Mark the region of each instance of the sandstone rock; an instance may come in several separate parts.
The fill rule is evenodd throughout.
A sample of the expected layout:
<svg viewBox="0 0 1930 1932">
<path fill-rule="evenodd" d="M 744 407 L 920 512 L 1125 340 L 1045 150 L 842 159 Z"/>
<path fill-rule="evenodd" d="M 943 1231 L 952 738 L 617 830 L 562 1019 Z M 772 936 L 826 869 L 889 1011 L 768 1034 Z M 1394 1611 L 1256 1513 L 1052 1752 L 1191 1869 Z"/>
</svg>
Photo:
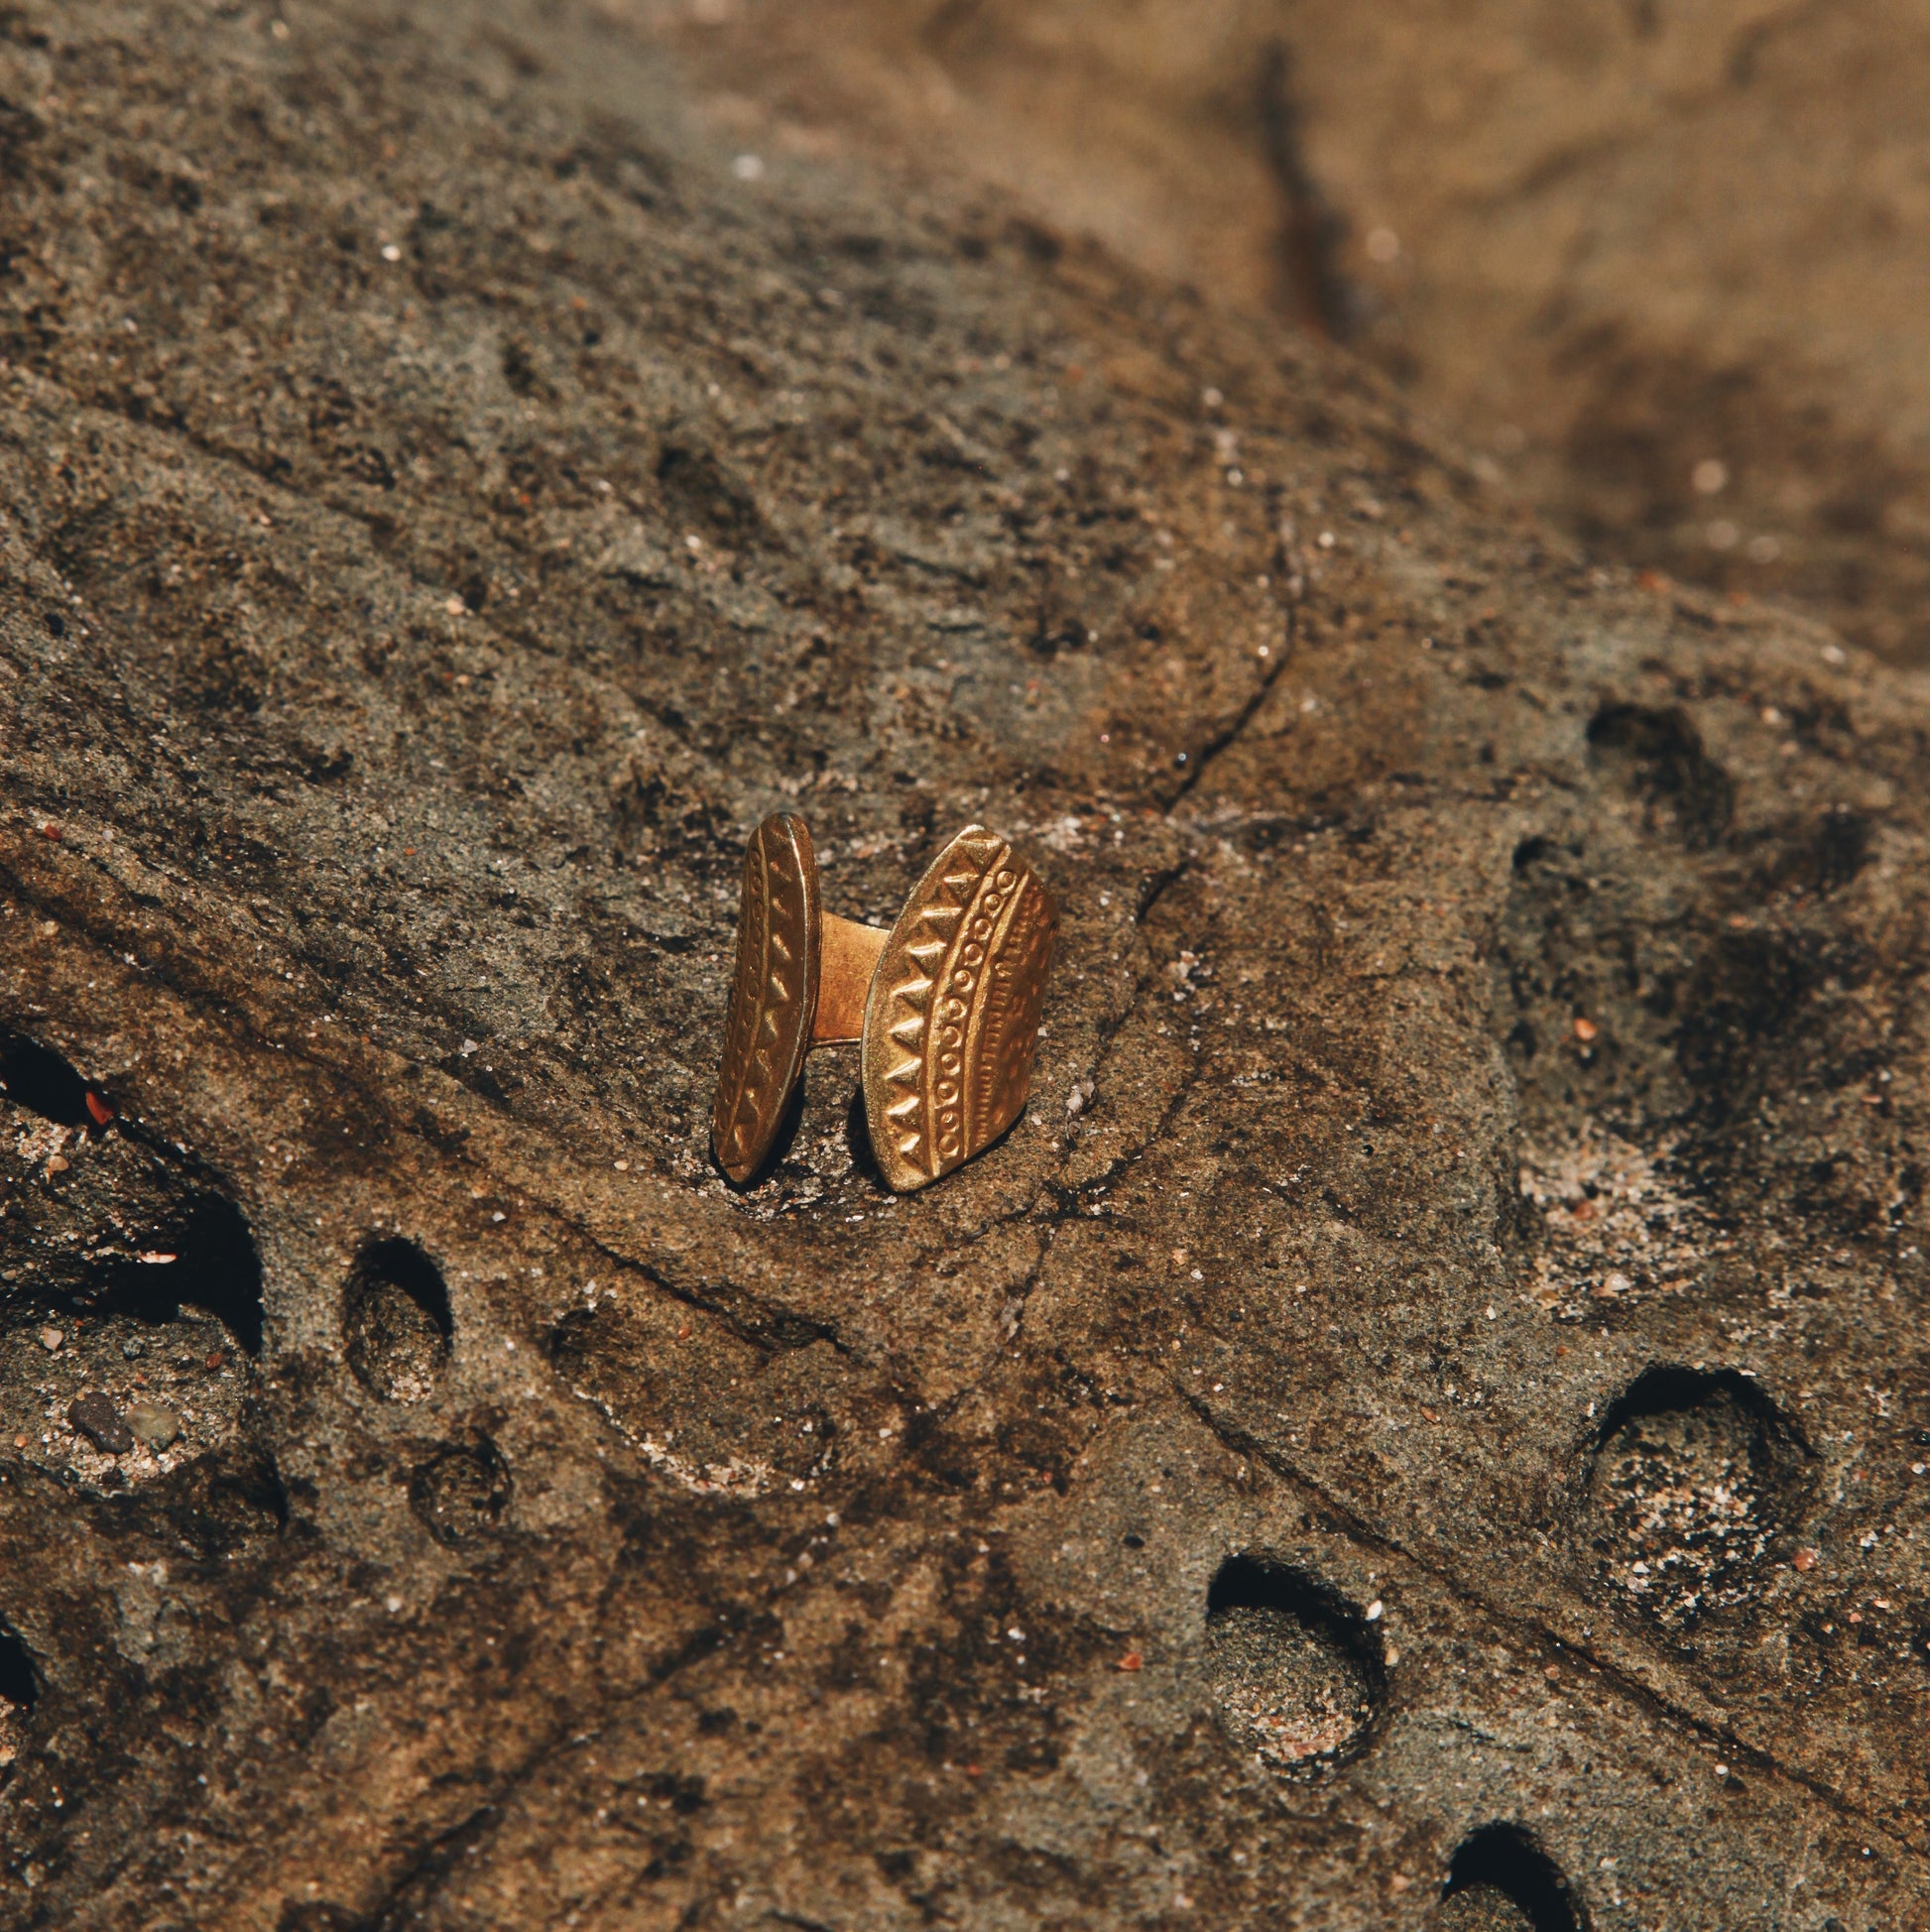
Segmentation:
<svg viewBox="0 0 1930 1932">
<path fill-rule="evenodd" d="M 37 1688 L 0 1815 L 5 1913 L 66 1925 L 1161 1924 L 1420 1928 L 1458 1869 L 1526 1911 L 1560 1878 L 1589 1924 L 1921 1923 L 1924 1707 L 1922 1019 L 1930 818 L 1924 688 L 1802 620 L 1592 566 L 1489 500 L 1378 378 L 1010 216 L 801 154 L 742 172 L 657 53 L 609 10 L 314 8 L 273 13 L 74 0 L 6 17 L 9 247 L 0 436 L 0 1051 L 64 1073 L 0 1100 L 6 1261 L 0 1662 Z M 829 910 L 887 922 L 933 849 L 973 818 L 1021 840 L 1064 908 L 1033 1106 L 997 1147 L 916 1197 L 893 1198 L 867 1162 L 849 1058 L 813 1055 L 795 1130 L 756 1185 L 726 1186 L 706 1144 L 744 835 L 781 803 L 811 822 Z M 43 1322 L 75 1305 L 139 1331 L 194 1418 L 195 1453 L 110 1494 L 42 1453 Z M 117 1124 L 56 1187 L 30 1153 L 68 1093 L 112 1092 Z"/>
<path fill-rule="evenodd" d="M 1907 0 L 1860 0 L 1823 10 L 1756 0 L 1708 9 L 1639 4 L 1581 13 L 1557 0 L 1428 0 L 1369 9 L 1341 0 L 742 0 L 711 19 L 686 9 L 640 10 L 693 60 L 742 144 L 760 150 L 814 140 L 886 150 L 900 168 L 995 181 L 1051 227 L 1095 233 L 1127 257 L 1262 313 L 1348 341 L 1394 374 L 1431 416 L 1460 432 L 1487 481 L 1537 504 L 1599 551 L 1716 587 L 1793 598 L 1897 661 L 1930 662 L 1930 374 L 1917 320 L 1930 304 L 1930 247 L 1919 209 L 1930 150 L 1930 54 Z"/>
</svg>

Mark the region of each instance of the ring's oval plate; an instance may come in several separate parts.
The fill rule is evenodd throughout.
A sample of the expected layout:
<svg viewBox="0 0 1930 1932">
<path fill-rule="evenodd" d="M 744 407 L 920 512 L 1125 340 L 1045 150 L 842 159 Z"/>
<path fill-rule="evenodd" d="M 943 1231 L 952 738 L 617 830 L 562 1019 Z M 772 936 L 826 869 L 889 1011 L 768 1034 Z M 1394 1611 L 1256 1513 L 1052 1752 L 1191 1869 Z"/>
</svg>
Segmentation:
<svg viewBox="0 0 1930 1932">
<path fill-rule="evenodd" d="M 885 1180 L 898 1192 L 914 1190 L 953 1170 L 1003 1134 L 1021 1112 L 1028 1095 L 1041 1011 L 1056 929 L 1057 906 L 1037 876 L 1007 840 L 974 824 L 956 835 L 927 870 L 892 929 L 873 979 L 866 1011 L 863 1050 L 863 1085 L 872 1141 Z"/>
<path fill-rule="evenodd" d="M 749 1180 L 771 1152 L 801 1071 L 812 1033 L 819 981 L 819 886 L 812 843 L 804 820 L 791 813 L 776 813 L 766 818 L 748 842 L 741 901 L 737 958 L 713 1114 L 713 1147 L 720 1164 L 734 1182 Z"/>
</svg>

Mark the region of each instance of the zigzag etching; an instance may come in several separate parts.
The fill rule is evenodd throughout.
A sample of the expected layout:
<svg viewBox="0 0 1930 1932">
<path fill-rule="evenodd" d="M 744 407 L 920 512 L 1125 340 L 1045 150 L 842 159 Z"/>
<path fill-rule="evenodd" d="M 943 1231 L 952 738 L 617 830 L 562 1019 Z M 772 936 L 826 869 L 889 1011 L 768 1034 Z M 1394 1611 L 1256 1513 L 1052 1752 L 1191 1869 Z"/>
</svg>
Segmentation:
<svg viewBox="0 0 1930 1932">
<path fill-rule="evenodd" d="M 976 825 L 957 834 L 925 874 L 892 930 L 872 983 L 865 1024 L 864 1088 L 873 1143 L 887 1183 L 900 1192 L 921 1187 L 955 1168 L 1005 1132 L 1025 1105 L 1058 915 L 1051 895 L 1008 841 Z"/>
<path fill-rule="evenodd" d="M 738 952 L 713 1115 L 712 1138 L 718 1159 L 733 1180 L 743 1182 L 764 1163 L 782 1123 L 784 1105 L 810 1044 L 819 973 L 818 880 L 813 849 L 805 822 L 790 813 L 777 813 L 764 820 L 748 843 L 741 901 Z"/>
</svg>

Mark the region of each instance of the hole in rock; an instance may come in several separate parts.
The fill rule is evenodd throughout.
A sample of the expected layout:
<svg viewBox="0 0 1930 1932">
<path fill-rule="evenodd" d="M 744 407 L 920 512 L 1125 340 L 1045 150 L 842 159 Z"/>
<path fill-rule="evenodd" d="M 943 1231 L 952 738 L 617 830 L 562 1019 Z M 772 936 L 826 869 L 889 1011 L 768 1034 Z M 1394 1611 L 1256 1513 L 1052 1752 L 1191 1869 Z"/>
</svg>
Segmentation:
<svg viewBox="0 0 1930 1932">
<path fill-rule="evenodd" d="M 500 1520 L 513 1494 L 510 1471 L 493 1442 L 483 1436 L 471 1445 L 448 1447 L 413 1471 L 409 1492 L 411 1507 L 432 1536 L 447 1546 L 492 1529 Z"/>
<path fill-rule="evenodd" d="M 0 1624 L 0 1698 L 20 1710 L 30 1710 L 39 1696 L 39 1684 L 31 1657 L 24 1644 L 4 1624 Z"/>
<path fill-rule="evenodd" d="M 1643 805 L 1650 827 L 1670 832 L 1691 850 L 1706 849 L 1719 841 L 1729 827 L 1734 811 L 1734 785 L 1727 772 L 1707 754 L 1695 725 L 1684 712 L 1621 704 L 1603 707 L 1590 722 L 1587 735 L 1592 765 Z"/>
<path fill-rule="evenodd" d="M 1471 1835 L 1456 1852 L 1436 1921 L 1442 1932 L 1579 1932 L 1581 1921 L 1560 1872 L 1527 1833 L 1512 1825 L 1495 1823 Z"/>
<path fill-rule="evenodd" d="M 201 1456 L 176 1471 L 164 1493 L 165 1513 L 177 1532 L 206 1559 L 224 1558 L 261 1539 L 278 1535 L 287 1525 L 290 1513 L 287 1490 L 272 1457 L 260 1445 L 242 1441 L 214 1454 Z"/>
<path fill-rule="evenodd" d="M 390 1238 L 366 1246 L 345 1289 L 342 1318 L 345 1349 L 351 1370 L 364 1387 L 383 1399 L 417 1402 L 428 1396 L 449 1355 L 454 1327 L 446 1285 L 437 1266 L 420 1246 L 404 1238 Z"/>
<path fill-rule="evenodd" d="M 1207 1670 L 1226 1722 L 1236 1740 L 1278 1767 L 1313 1769 L 1344 1762 L 1365 1749 L 1386 1692 L 1386 1663 L 1379 1636 L 1362 1612 L 1329 1586 L 1291 1566 L 1242 1554 L 1223 1563 L 1207 1595 Z"/>
<path fill-rule="evenodd" d="M 62 1126 L 86 1129 L 97 1125 L 86 1104 L 88 1085 L 69 1063 L 57 1052 L 24 1035 L 0 1030 L 0 1086 L 14 1104 Z"/>
<path fill-rule="evenodd" d="M 176 1256 L 171 1264 L 116 1260 L 102 1270 L 98 1285 L 84 1299 L 89 1313 L 126 1315 L 154 1328 L 177 1319 L 184 1303 L 215 1317 L 249 1357 L 259 1357 L 263 1340 L 262 1267 L 252 1231 L 238 1206 L 224 1196 L 207 1193 L 191 1196 L 174 1226 L 153 1237 L 157 1252 Z"/>
<path fill-rule="evenodd" d="M 39 1694 L 39 1683 L 30 1655 L 22 1641 L 0 1623 L 0 1785 L 5 1783 L 25 1740 L 27 1721 Z"/>
<path fill-rule="evenodd" d="M 1764 849 L 1751 884 L 1758 895 L 1789 891 L 1829 896 L 1855 880 L 1869 861 L 1873 841 L 1871 820 L 1865 814 L 1839 802 L 1815 818 L 1795 817 L 1768 829 L 1762 841 Z"/>
<path fill-rule="evenodd" d="M 1758 1591 L 1771 1545 L 1793 1528 L 1807 1500 L 1813 1458 L 1796 1430 L 1758 1384 L 1734 1372 L 1664 1366 L 1648 1369 L 1612 1407 L 1602 1423 L 1588 1485 L 1601 1572 L 1618 1602 L 1670 1630 L 1685 1630 L 1711 1615 L 1746 1605 Z"/>
</svg>

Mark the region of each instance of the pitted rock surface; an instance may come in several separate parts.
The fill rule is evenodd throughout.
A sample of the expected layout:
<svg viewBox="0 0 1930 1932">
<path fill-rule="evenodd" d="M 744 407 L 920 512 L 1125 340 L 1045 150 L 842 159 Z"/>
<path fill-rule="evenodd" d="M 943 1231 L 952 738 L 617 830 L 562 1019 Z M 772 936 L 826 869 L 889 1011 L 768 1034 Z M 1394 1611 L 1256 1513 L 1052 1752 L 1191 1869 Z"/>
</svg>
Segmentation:
<svg viewBox="0 0 1930 1932">
<path fill-rule="evenodd" d="M 1646 587 L 1486 508 L 1477 478 L 1370 376 L 1006 215 L 806 154 L 751 171 L 686 114 L 664 57 L 598 9 L 28 5 L 0 21 L 7 237 L 0 406 L 0 1923 L 67 1927 L 986 1926 L 1423 1927 L 1440 1911 L 1602 1927 L 1905 1925 L 1929 1918 L 1924 1097 L 1930 688 L 1772 609 Z M 707 1150 L 744 837 L 776 807 L 809 819 L 830 910 L 886 924 L 940 842 L 975 819 L 1020 842 L 1060 903 L 1060 946 L 1029 1110 L 997 1146 L 929 1190 L 896 1199 L 869 1163 L 853 1054 L 813 1055 L 801 1115 L 769 1177 L 735 1191 Z M 1623 1580 L 1651 1535 L 1716 1580 L 1691 1614 L 1645 1611 Z M 65 1418 L 86 1391 L 180 1417 L 110 1458 Z"/>
</svg>

